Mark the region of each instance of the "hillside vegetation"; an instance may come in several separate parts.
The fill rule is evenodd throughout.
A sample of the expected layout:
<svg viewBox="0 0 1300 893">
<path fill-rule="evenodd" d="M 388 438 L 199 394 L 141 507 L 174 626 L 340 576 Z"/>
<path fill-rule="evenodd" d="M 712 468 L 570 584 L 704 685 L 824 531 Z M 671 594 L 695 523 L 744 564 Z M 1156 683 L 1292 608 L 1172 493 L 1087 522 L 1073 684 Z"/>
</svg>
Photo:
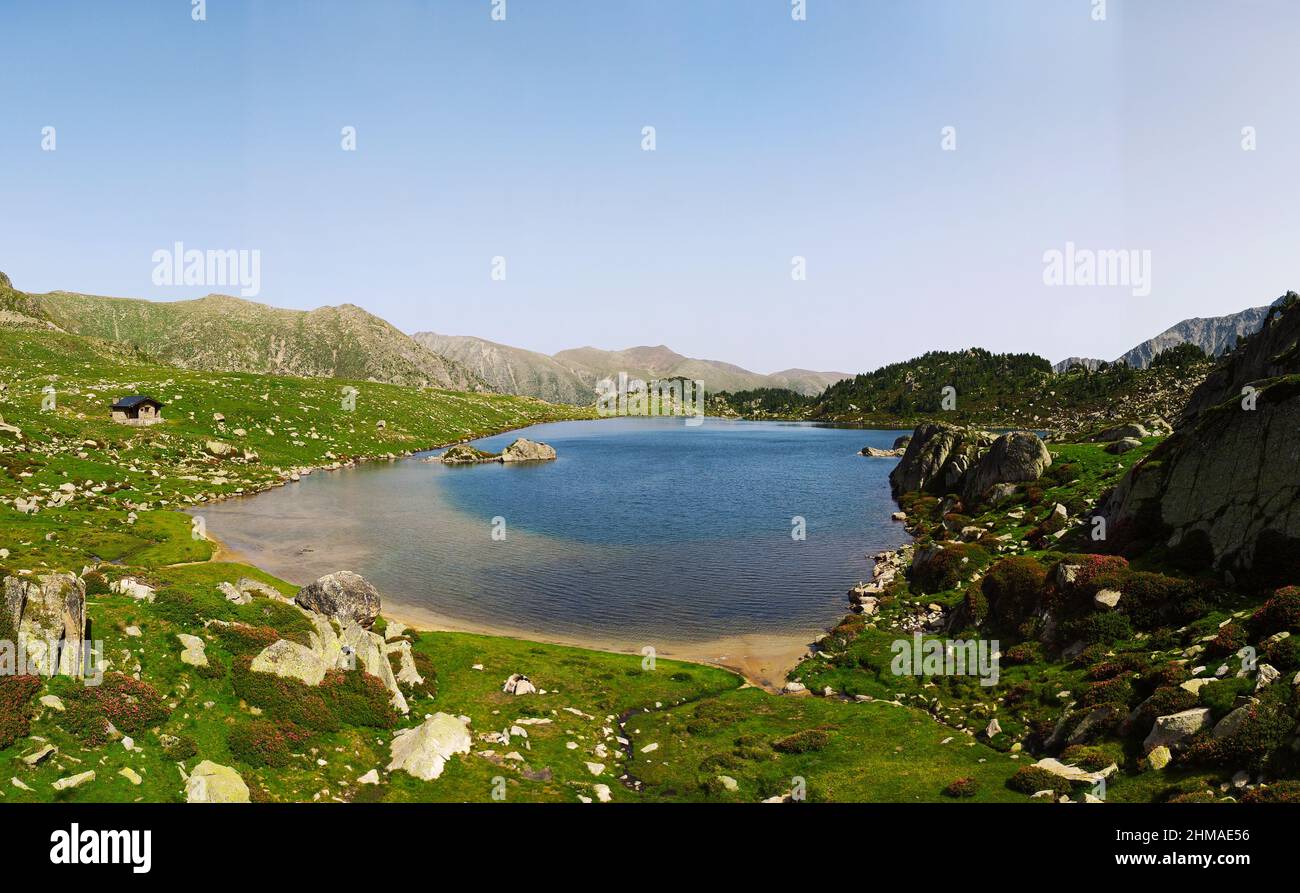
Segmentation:
<svg viewBox="0 0 1300 893">
<path fill-rule="evenodd" d="M 0 308 L 50 323 L 67 332 L 118 344 L 140 355 L 186 368 L 344 379 L 471 390 L 488 390 L 486 384 L 459 364 L 429 351 L 383 320 L 351 304 L 306 311 L 284 310 L 230 296 L 212 295 L 196 300 L 160 302 L 60 292 L 30 294 L 14 290 L 6 278 L 0 285 Z"/>
<path fill-rule="evenodd" d="M 1068 437 L 1112 421 L 1156 415 L 1176 416 L 1194 387 L 1206 376 L 1211 364 L 1204 357 L 1177 350 L 1164 362 L 1142 371 L 1123 364 L 1106 364 L 1094 371 L 1082 367 L 1056 374 L 1046 359 L 1030 354 L 995 354 L 978 347 L 963 351 L 937 351 L 832 384 L 818 396 L 810 397 L 787 390 L 764 389 L 712 395 L 711 410 L 747 418 L 777 418 L 896 427 L 934 418 L 961 424 L 1046 429 Z"/>
</svg>

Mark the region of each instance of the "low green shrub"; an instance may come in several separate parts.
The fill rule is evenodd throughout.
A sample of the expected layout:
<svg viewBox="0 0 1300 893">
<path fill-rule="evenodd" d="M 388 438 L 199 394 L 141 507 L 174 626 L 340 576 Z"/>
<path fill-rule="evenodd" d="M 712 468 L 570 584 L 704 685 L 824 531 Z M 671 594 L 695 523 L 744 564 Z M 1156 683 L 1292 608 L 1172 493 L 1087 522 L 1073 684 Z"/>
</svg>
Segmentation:
<svg viewBox="0 0 1300 893">
<path fill-rule="evenodd" d="M 1258 770 L 1266 766 L 1272 755 L 1289 744 L 1296 725 L 1296 719 L 1278 704 L 1261 703 L 1248 708 L 1245 720 L 1235 732 L 1223 738 L 1203 737 L 1192 744 L 1186 751 L 1185 759 L 1188 764 L 1230 768 L 1245 767 Z"/>
<path fill-rule="evenodd" d="M 1116 642 L 1131 639 L 1134 632 L 1127 616 L 1117 612 L 1092 613 L 1068 623 L 1071 638 L 1080 639 L 1091 645 L 1109 645 Z"/>
<path fill-rule="evenodd" d="M 1000 560 L 989 568 L 981 583 L 981 590 L 988 602 L 989 614 L 1002 629 L 1015 629 L 1028 620 L 1041 604 L 1046 578 L 1046 570 L 1040 562 L 1028 556 L 1018 556 Z"/>
<path fill-rule="evenodd" d="M 1251 804 L 1274 803 L 1282 803 L 1295 804 L 1300 803 L 1300 781 L 1290 780 L 1281 780 L 1268 785 L 1259 787 L 1246 792 L 1242 799 L 1243 803 Z"/>
<path fill-rule="evenodd" d="M 340 722 L 324 699 L 320 688 L 312 688 L 296 680 L 279 677 L 269 673 L 258 673 L 251 670 L 252 656 L 242 655 L 234 659 L 231 674 L 232 684 L 236 695 L 253 705 L 263 709 L 273 718 L 286 720 L 313 731 L 324 732 L 338 731 Z"/>
<path fill-rule="evenodd" d="M 360 669 L 349 671 L 332 671 L 326 674 L 318 689 L 326 705 L 337 721 L 347 725 L 387 729 L 396 725 L 398 716 L 390 700 L 391 696 L 382 681 Z"/>
<path fill-rule="evenodd" d="M 17 675 L 15 676 L 0 676 L 0 750 L 10 747 L 14 742 L 26 737 L 29 733 L 32 710 L 29 702 L 42 686 L 41 678 L 31 675 Z"/>
<path fill-rule="evenodd" d="M 1277 590 L 1249 620 L 1250 629 L 1255 636 L 1262 638 L 1284 631 L 1300 632 L 1300 586 L 1289 586 Z"/>
<path fill-rule="evenodd" d="M 953 798 L 967 798 L 975 796 L 978 793 L 979 787 L 978 781 L 972 777 L 963 777 L 955 780 L 945 787 L 943 791 L 943 795 Z"/>
<path fill-rule="evenodd" d="M 914 563 L 910 572 L 910 579 L 919 592 L 929 594 L 954 588 L 965 578 L 986 564 L 989 559 L 988 553 L 979 545 L 948 542 L 927 560 L 919 564 Z"/>
<path fill-rule="evenodd" d="M 798 732 L 772 742 L 772 748 L 778 752 L 790 754 L 799 754 L 823 749 L 829 744 L 830 736 L 827 731 L 819 729 L 811 729 Z"/>
<path fill-rule="evenodd" d="M 223 647 L 233 656 L 248 655 L 256 655 L 270 645 L 282 638 L 278 630 L 265 626 L 256 626 L 240 623 L 233 623 L 228 625 L 214 624 L 208 628 Z"/>
<path fill-rule="evenodd" d="M 1045 790 L 1050 790 L 1057 796 L 1070 794 L 1072 787 L 1070 782 L 1046 770 L 1036 766 L 1025 766 L 1016 771 L 1007 782 L 1007 786 L 1014 791 L 1029 795 Z"/>
<path fill-rule="evenodd" d="M 1248 643 L 1248 638 L 1245 629 L 1235 623 L 1229 623 L 1221 628 L 1215 638 L 1206 644 L 1205 654 L 1210 657 L 1219 658 L 1233 656 Z"/>
<path fill-rule="evenodd" d="M 1300 669 L 1300 637 L 1292 636 L 1269 643 L 1265 649 L 1265 655 L 1268 663 L 1280 671 L 1287 673 Z"/>
<path fill-rule="evenodd" d="M 283 768 L 291 762 L 293 749 L 298 747 L 310 738 L 311 733 L 289 722 L 277 722 L 265 720 L 252 720 L 237 723 L 227 732 L 227 743 L 231 754 L 243 762 L 254 767 L 268 766 L 274 768 Z"/>
<path fill-rule="evenodd" d="M 165 758 L 174 762 L 182 762 L 195 756 L 198 752 L 198 746 L 194 739 L 183 735 L 179 736 L 165 735 L 162 742 L 162 752 Z"/>
<path fill-rule="evenodd" d="M 106 744 L 110 737 L 109 724 L 125 735 L 133 735 L 165 721 L 171 713 L 159 692 L 147 683 L 119 673 L 106 673 L 99 685 L 93 686 L 71 681 L 64 684 L 62 698 L 65 704 L 65 712 L 59 715 L 56 721 L 67 731 L 94 748 Z"/>
</svg>

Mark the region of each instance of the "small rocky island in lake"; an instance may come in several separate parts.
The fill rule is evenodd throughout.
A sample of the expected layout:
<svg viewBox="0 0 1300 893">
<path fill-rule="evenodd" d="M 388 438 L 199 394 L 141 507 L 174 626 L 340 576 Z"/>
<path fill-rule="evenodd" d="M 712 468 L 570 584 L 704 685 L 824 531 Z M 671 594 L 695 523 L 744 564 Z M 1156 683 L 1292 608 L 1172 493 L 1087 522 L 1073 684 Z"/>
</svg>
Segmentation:
<svg viewBox="0 0 1300 893">
<path fill-rule="evenodd" d="M 431 457 L 428 461 L 439 461 L 445 464 L 471 464 L 497 462 L 504 463 L 555 460 L 556 452 L 554 448 L 544 443 L 531 441 L 525 438 L 518 438 L 499 454 L 483 451 L 466 444 L 458 444 L 451 447 L 438 457 Z"/>
<path fill-rule="evenodd" d="M 892 449 L 884 450 L 868 446 L 864 447 L 859 451 L 859 455 L 870 457 L 885 458 L 897 458 L 903 456 L 907 446 L 911 440 L 911 435 L 905 435 L 896 439 Z"/>
</svg>

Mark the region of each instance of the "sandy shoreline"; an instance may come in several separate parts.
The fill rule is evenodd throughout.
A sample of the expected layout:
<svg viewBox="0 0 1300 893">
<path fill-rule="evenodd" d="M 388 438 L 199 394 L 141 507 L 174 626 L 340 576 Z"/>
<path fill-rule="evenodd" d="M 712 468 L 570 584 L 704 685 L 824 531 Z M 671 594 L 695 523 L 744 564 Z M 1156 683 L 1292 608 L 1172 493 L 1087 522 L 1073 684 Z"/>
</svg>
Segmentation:
<svg viewBox="0 0 1300 893">
<path fill-rule="evenodd" d="M 787 673 L 797 665 L 814 641 L 826 629 L 812 629 L 799 633 L 748 633 L 697 642 L 666 642 L 658 639 L 654 645 L 656 657 L 718 666 L 740 673 L 750 684 L 776 692 L 784 685 Z M 644 644 L 605 638 L 555 634 L 498 624 L 488 624 L 456 618 L 418 606 L 391 600 L 383 594 L 381 616 L 398 620 L 417 631 L 468 633 L 574 647 L 603 652 L 641 655 Z M 205 536 L 215 547 L 210 562 L 242 563 L 263 570 L 254 558 L 231 548 L 209 531 Z M 286 582 L 300 586 L 309 581 L 278 575 Z"/>
</svg>

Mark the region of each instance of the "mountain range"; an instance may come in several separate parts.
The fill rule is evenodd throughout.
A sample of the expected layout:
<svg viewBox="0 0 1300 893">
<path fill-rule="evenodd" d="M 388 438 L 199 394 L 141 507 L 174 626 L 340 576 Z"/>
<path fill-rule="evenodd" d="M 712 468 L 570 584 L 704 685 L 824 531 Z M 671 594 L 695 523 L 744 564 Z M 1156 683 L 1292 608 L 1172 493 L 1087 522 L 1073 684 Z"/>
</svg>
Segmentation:
<svg viewBox="0 0 1300 893">
<path fill-rule="evenodd" d="M 1217 317 L 1185 319 L 1154 337 L 1139 344 L 1114 361 L 1126 363 L 1133 368 L 1147 368 L 1156 355 L 1180 344 L 1189 343 L 1201 348 L 1208 356 L 1215 357 L 1225 354 L 1234 348 L 1240 339 L 1258 331 L 1272 306 L 1279 306 L 1285 299 L 1285 295 L 1269 305 L 1251 308 L 1240 312 Z M 1082 367 L 1095 371 L 1104 361 L 1089 358 L 1071 357 L 1054 365 L 1053 370 L 1059 373 L 1074 367 Z"/>
<path fill-rule="evenodd" d="M 473 337 L 421 332 L 409 336 L 384 320 L 350 303 L 307 311 L 281 309 L 235 297 L 214 294 L 195 300 L 160 302 L 57 291 L 41 294 L 21 292 L 0 272 L 0 321 L 7 325 L 38 325 L 113 344 L 183 368 L 367 380 L 401 385 L 498 392 L 536 397 L 555 403 L 591 405 L 598 380 L 623 373 L 642 380 L 681 378 L 703 381 L 709 393 L 785 392 L 796 400 L 823 395 L 828 387 L 855 377 L 847 373 L 789 369 L 765 375 L 726 362 L 686 357 L 663 345 L 607 350 L 587 346 L 549 355 Z M 1144 370 L 1159 353 L 1181 344 L 1194 344 L 1211 356 L 1220 356 L 1261 327 L 1270 307 L 1262 306 L 1219 317 L 1187 319 L 1133 348 L 1116 360 Z M 1052 367 L 1057 373 L 1079 366 L 1095 371 L 1103 362 L 1075 356 Z"/>
<path fill-rule="evenodd" d="M 97 296 L 60 291 L 34 295 L 14 290 L 6 276 L 0 280 L 0 309 L 85 337 L 118 344 L 145 355 L 184 368 L 377 381 L 410 386 L 430 386 L 461 390 L 486 391 L 489 386 L 458 363 L 431 352 L 385 321 L 351 304 L 306 311 L 286 310 L 225 295 L 211 295 L 195 300 L 164 302 Z"/>
<path fill-rule="evenodd" d="M 422 331 L 412 336 L 417 343 L 458 363 L 501 392 L 526 394 L 555 402 L 586 404 L 592 402 L 597 381 L 624 372 L 630 377 L 644 380 L 680 378 L 703 381 L 708 392 L 748 390 L 758 388 L 783 388 L 807 395 L 819 394 L 829 385 L 852 376 L 845 373 L 790 369 L 768 375 L 753 372 L 729 363 L 685 357 L 665 346 L 642 346 L 614 351 L 588 347 L 565 350 L 552 355 L 512 347 L 470 336 L 449 336 Z"/>
</svg>

